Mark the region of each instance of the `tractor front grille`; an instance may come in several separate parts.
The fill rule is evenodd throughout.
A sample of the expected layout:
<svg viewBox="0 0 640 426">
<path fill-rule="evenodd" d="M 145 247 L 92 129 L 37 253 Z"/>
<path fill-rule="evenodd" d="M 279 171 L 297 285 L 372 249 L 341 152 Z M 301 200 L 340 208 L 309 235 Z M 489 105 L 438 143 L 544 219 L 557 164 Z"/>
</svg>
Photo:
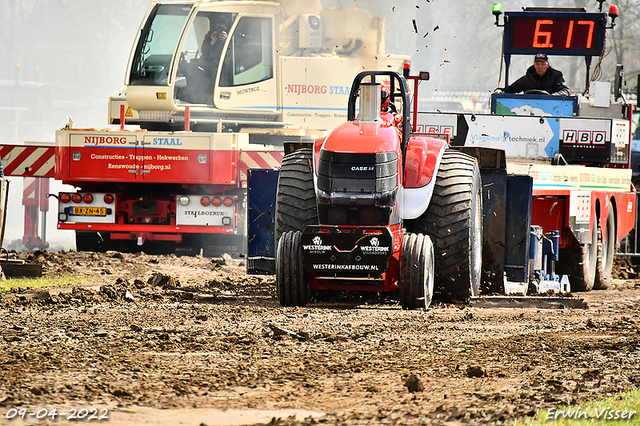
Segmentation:
<svg viewBox="0 0 640 426">
<path fill-rule="evenodd" d="M 322 150 L 319 157 L 317 187 L 318 211 L 320 222 L 324 224 L 347 225 L 388 225 L 396 200 L 398 189 L 398 160 L 396 152 L 374 153 L 336 153 Z"/>
<path fill-rule="evenodd" d="M 322 150 L 319 157 L 318 176 L 318 188 L 327 193 L 338 192 L 346 193 L 377 194 L 397 190 L 398 178 L 398 160 L 395 152 L 375 153 L 362 154 L 358 153 L 342 153 L 330 152 Z"/>
</svg>

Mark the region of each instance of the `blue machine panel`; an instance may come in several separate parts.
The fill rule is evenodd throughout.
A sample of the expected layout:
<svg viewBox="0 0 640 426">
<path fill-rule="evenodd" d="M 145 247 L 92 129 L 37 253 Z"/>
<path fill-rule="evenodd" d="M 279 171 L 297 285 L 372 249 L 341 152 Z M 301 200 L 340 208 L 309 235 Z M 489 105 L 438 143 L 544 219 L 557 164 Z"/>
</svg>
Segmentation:
<svg viewBox="0 0 640 426">
<path fill-rule="evenodd" d="M 507 180 L 506 203 L 505 270 L 508 280 L 515 282 L 528 282 L 528 267 L 530 236 L 532 203 L 532 193 L 533 181 L 530 176 L 508 176 Z"/>
<path fill-rule="evenodd" d="M 250 169 L 248 175 L 247 204 L 248 208 L 247 217 L 248 222 L 247 269 L 247 274 L 275 274 L 275 233 L 275 208 L 279 170 L 265 169 Z"/>
<path fill-rule="evenodd" d="M 490 293 L 502 292 L 505 255 L 504 238 L 505 240 L 507 181 L 506 169 L 489 169 L 483 168 L 482 178 L 483 188 L 483 279 L 485 287 L 481 290 Z"/>
<path fill-rule="evenodd" d="M 532 198 L 532 178 L 528 176 L 520 176 L 508 175 L 502 169 L 489 169 L 485 168 L 482 175 L 483 185 L 483 213 L 484 217 L 483 256 L 484 291 L 492 292 L 503 292 L 503 274 L 511 282 L 528 282 L 528 272 Z"/>
<path fill-rule="evenodd" d="M 546 116 L 561 117 L 573 117 L 578 111 L 578 101 L 576 96 L 556 96 L 525 94 L 491 93 L 491 111 L 493 114 L 504 115 Z"/>
</svg>

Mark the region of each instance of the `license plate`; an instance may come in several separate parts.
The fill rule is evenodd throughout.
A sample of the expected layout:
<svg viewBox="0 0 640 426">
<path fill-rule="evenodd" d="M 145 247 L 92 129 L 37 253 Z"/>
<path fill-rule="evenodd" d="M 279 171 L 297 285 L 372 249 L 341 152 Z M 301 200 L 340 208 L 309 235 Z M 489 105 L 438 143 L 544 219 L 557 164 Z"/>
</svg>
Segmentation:
<svg viewBox="0 0 640 426">
<path fill-rule="evenodd" d="M 106 207 L 70 207 L 69 214 L 75 216 L 106 216 Z"/>
</svg>

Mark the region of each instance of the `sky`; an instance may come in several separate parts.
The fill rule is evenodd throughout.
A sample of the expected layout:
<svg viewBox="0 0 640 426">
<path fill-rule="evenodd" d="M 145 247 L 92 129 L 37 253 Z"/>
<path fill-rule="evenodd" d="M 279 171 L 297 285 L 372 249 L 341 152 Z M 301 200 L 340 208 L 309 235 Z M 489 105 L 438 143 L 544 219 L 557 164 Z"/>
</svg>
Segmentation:
<svg viewBox="0 0 640 426">
<path fill-rule="evenodd" d="M 149 4 L 149 0 L 20 0 L 0 0 L 3 12 L 0 18 L 0 135 L 0 144 L 28 143 L 32 141 L 53 142 L 56 129 L 63 128 L 71 115 L 76 127 L 107 127 L 107 106 L 109 96 L 123 86 L 126 68 L 133 40 Z M 22 178 L 11 177 L 7 223 L 4 242 L 5 247 L 13 240 L 23 238 Z M 73 232 L 57 230 L 57 202 L 51 197 L 47 222 L 47 239 L 52 246 L 61 246 L 67 249 L 75 249 L 75 236 Z M 52 193 L 71 188 L 53 180 L 50 189 Z"/>
<path fill-rule="evenodd" d="M 55 130 L 65 126 L 68 116 L 72 117 L 76 127 L 107 127 L 107 98 L 122 86 L 133 41 L 150 2 L 146 0 L 0 0 L 3 13 L 0 19 L 0 145 L 33 141 L 53 141 Z M 413 73 L 423 70 L 431 72 L 431 80 L 420 87 L 427 96 L 436 97 L 450 89 L 474 90 L 487 97 L 494 88 L 504 85 L 504 77 L 500 75 L 502 29 L 495 26 L 491 10 L 493 1 L 479 0 L 320 0 L 325 8 L 366 8 L 375 16 L 386 16 L 386 53 L 410 55 Z M 22 236 L 22 179 L 13 178 L 9 203 L 9 212 L 5 243 Z M 501 2 L 505 11 L 518 11 L 523 6 L 574 6 L 578 3 L 586 4 L 590 12 L 597 11 L 597 2 L 589 0 L 531 0 L 525 4 L 509 0 Z M 583 75 L 584 59 L 554 60 L 551 65 L 564 70 L 568 85 L 577 91 L 584 87 Z M 56 202 L 52 198 L 47 227 L 48 240 L 53 244 L 73 248 L 75 239 L 73 231 L 56 231 Z M 514 58 L 510 73 L 512 81 L 524 73 L 532 58 Z M 57 181 L 51 185 L 52 193 L 63 189 Z"/>
</svg>

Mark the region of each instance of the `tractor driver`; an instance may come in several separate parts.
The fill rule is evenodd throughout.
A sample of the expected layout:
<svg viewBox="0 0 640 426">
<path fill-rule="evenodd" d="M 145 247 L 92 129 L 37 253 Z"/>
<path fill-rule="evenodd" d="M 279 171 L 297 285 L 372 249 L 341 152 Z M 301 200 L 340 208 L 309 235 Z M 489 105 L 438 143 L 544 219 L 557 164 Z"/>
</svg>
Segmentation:
<svg viewBox="0 0 640 426">
<path fill-rule="evenodd" d="M 549 64 L 547 55 L 543 53 L 539 53 L 535 55 L 534 64 L 527 69 L 526 74 L 504 89 L 504 93 L 534 92 L 550 94 L 550 95 L 567 96 L 571 93 L 565 83 L 562 72 L 551 67 Z"/>
<path fill-rule="evenodd" d="M 388 87 L 382 84 L 381 91 L 381 112 L 386 112 L 394 114 L 397 114 L 397 110 L 395 104 L 391 103 L 390 96 L 390 92 Z"/>
</svg>

